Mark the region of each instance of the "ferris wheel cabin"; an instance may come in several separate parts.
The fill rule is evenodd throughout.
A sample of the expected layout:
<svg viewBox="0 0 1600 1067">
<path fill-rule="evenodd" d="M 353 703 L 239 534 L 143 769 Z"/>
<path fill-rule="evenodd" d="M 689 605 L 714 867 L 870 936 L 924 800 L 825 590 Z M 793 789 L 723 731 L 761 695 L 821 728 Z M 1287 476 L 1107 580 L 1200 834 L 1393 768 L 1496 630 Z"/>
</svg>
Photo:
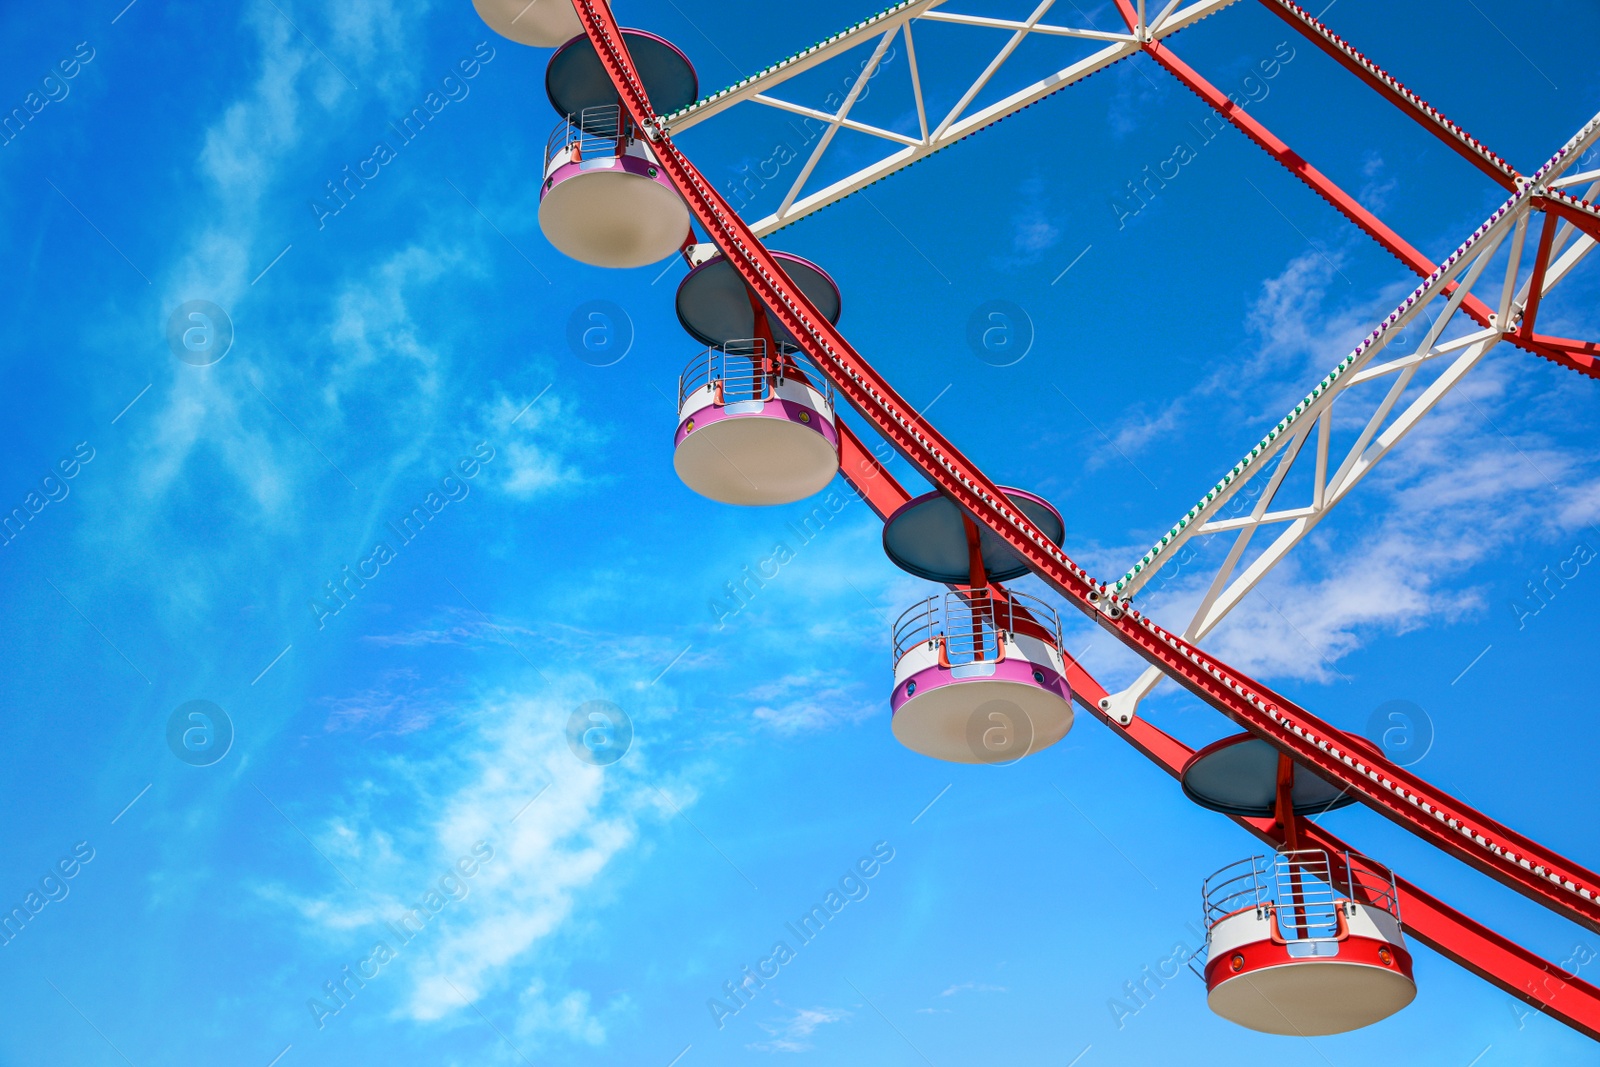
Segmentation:
<svg viewBox="0 0 1600 1067">
<path fill-rule="evenodd" d="M 1250 858 L 1226 867 L 1208 879 L 1203 890 L 1207 936 L 1203 970 L 1211 1011 L 1246 1028 L 1272 1034 L 1310 1037 L 1347 1032 L 1381 1021 L 1408 1005 L 1416 995 L 1411 959 L 1401 928 L 1394 876 L 1381 874 L 1358 857 L 1303 849 Z"/>
<path fill-rule="evenodd" d="M 546 143 L 538 222 L 552 246 L 572 258 L 597 267 L 629 268 L 653 264 L 680 249 L 690 232 L 690 212 L 624 108 L 589 39 L 580 34 L 553 53 L 546 71 L 546 94 L 562 118 Z M 638 30 L 624 29 L 622 35 L 637 64 L 646 92 L 657 111 L 664 114 L 693 102 L 699 90 L 696 75 L 687 57 L 663 38 Z"/>
<path fill-rule="evenodd" d="M 498 34 L 518 43 L 535 47 L 553 48 L 584 33 L 573 4 L 561 0 L 473 0 L 476 10 L 485 23 Z"/>
<path fill-rule="evenodd" d="M 734 268 L 718 255 L 691 271 L 677 290 L 677 313 L 689 334 L 710 347 L 692 359 L 680 377 L 673 467 L 684 484 L 701 495 L 718 502 L 741 505 L 774 505 L 799 501 L 823 489 L 837 472 L 839 443 L 831 386 L 814 364 L 800 354 L 796 340 L 754 296 Z M 842 304 L 837 285 L 820 267 L 800 257 L 781 252 L 773 254 L 789 278 L 831 322 L 837 322 Z"/>
<path fill-rule="evenodd" d="M 1275 819 L 1285 828 L 1286 848 L 1271 857 L 1254 857 L 1226 867 L 1207 880 L 1203 893 L 1207 939 L 1204 972 L 1210 1009 L 1246 1028 L 1273 1034 L 1315 1036 L 1345 1032 L 1376 1023 L 1405 1007 L 1415 996 L 1411 957 L 1404 943 L 1394 878 L 1361 858 L 1298 847 L 1296 820 L 1348 805 L 1355 799 L 1330 782 L 1301 768 L 1267 742 L 1247 733 L 1223 738 L 1191 755 L 1180 774 L 1184 794 L 1201 806 L 1231 815 Z"/>
<path fill-rule="evenodd" d="M 911 606 L 897 621 L 893 634 L 894 686 L 891 696 L 891 727 L 896 738 L 909 749 L 932 758 L 963 763 L 1006 763 L 1055 744 L 1071 729 L 1074 719 L 1056 611 L 1035 597 L 996 588 L 991 583 L 1021 577 L 1029 568 L 988 528 L 980 528 L 950 499 L 937 492 L 910 500 L 887 519 L 882 540 L 890 561 L 918 577 L 959 587 Z M 1006 496 L 1056 544 L 1065 532 L 1060 514 L 1040 497 L 1019 490 L 1005 489 Z"/>
</svg>

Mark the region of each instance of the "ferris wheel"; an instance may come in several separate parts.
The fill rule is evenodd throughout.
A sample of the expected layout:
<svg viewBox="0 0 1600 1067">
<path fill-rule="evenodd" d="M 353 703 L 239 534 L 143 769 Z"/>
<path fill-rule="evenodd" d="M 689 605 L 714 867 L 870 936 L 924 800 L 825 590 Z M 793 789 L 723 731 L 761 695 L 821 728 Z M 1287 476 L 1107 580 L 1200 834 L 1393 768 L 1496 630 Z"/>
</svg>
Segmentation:
<svg viewBox="0 0 1600 1067">
<path fill-rule="evenodd" d="M 946 11 L 945 0 L 905 0 L 723 90 L 703 97 L 691 62 L 674 44 L 646 30 L 621 28 L 603 0 L 473 0 L 489 27 L 522 45 L 552 49 L 545 86 L 559 120 L 545 150 L 539 222 L 551 245 L 594 267 L 639 267 L 679 254 L 689 265 L 674 306 L 685 332 L 705 347 L 680 375 L 672 462 L 682 482 L 702 497 L 739 507 L 801 501 L 842 475 L 883 521 L 883 551 L 897 567 L 931 584 L 929 596 L 906 609 L 889 636 L 895 676 L 888 697 L 892 733 L 910 751 L 935 760 L 985 764 L 1020 759 L 1058 742 L 1073 728 L 1076 703 L 1178 780 L 1189 801 L 1232 818 L 1274 850 L 1224 867 L 1203 884 L 1206 951 L 1194 962 L 1216 1014 L 1256 1031 L 1305 1036 L 1353 1031 L 1401 1011 L 1415 996 L 1409 937 L 1591 1038 L 1600 1039 L 1600 991 L 1354 851 L 1310 817 L 1357 801 L 1570 921 L 1600 931 L 1600 876 L 1487 817 L 1202 649 L 1199 644 L 1501 341 L 1590 377 L 1600 377 L 1600 344 L 1536 332 L 1539 304 L 1600 242 L 1600 172 L 1577 164 L 1600 140 L 1597 114 L 1538 168 L 1523 174 L 1290 0 L 1259 0 L 1267 9 L 1505 190 L 1508 197 L 1442 262 L 1431 261 L 1172 52 L 1167 39 L 1237 0 L 1115 1 L 1125 27 L 1114 32 L 1046 21 L 1054 0 L 1042 0 L 1022 22 Z M 770 234 L 1111 65 L 1143 52 L 1421 278 L 1414 288 L 1119 578 L 1093 578 L 1067 556 L 1061 512 L 1037 493 L 996 485 L 894 390 L 837 330 L 843 296 L 823 265 L 763 245 Z M 825 124 L 808 158 L 774 214 L 746 222 L 678 148 L 673 136 L 738 104 L 773 108 Z M 931 22 L 1010 32 L 1008 40 L 944 116 L 926 108 L 913 30 Z M 1029 573 L 1149 663 L 1132 686 L 1110 693 L 1062 648 L 1061 623 L 1052 605 L 1006 586 Z M 1195 538 L 1233 539 L 1193 617 L 1170 629 L 1135 609 L 1133 598 Z M 1169 677 L 1244 730 L 1196 751 L 1138 716 L 1140 701 Z M 851 114 L 891 44 L 903 39 L 916 106 L 917 134 L 872 126 Z M 976 107 L 980 93 L 1029 36 L 1087 39 L 1099 49 L 995 102 Z M 871 49 L 847 95 L 828 113 L 770 95 L 784 81 L 854 48 Z M 815 191 L 805 186 L 840 129 L 883 143 L 884 157 Z M 913 499 L 839 415 L 840 399 L 936 487 Z M 1386 392 L 1349 448 L 1333 448 L 1334 409 L 1347 390 L 1370 383 Z M 1278 500 L 1292 469 L 1309 472 L 1309 500 Z M 1425 327 L 1423 341 L 1403 355 L 1388 346 L 1410 324 Z M 1254 536 L 1270 529 L 1271 543 L 1243 561 Z M 1409 388 L 1422 370 L 1439 373 L 1415 394 Z"/>
</svg>

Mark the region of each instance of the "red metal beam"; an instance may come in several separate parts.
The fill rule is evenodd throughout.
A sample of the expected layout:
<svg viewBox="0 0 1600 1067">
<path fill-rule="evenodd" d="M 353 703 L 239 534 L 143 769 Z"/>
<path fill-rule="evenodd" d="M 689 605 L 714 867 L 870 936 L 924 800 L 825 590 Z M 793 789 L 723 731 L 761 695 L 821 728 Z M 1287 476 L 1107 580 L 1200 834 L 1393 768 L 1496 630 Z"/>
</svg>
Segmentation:
<svg viewBox="0 0 1600 1067">
<path fill-rule="evenodd" d="M 790 281 L 759 240 L 661 129 L 615 23 L 601 0 L 571 0 L 624 105 L 651 139 L 662 169 L 731 264 L 852 406 L 941 490 L 1008 544 L 1058 594 L 1209 704 L 1418 836 L 1505 882 L 1559 914 L 1600 930 L 1599 877 L 1456 801 L 1317 718 L 1243 674 L 1207 656 L 1124 605 L 1066 556 L 980 471 L 897 394 Z"/>
<path fill-rule="evenodd" d="M 1564 350 L 1570 353 L 1593 358 L 1600 354 L 1600 343 L 1594 342 L 1589 342 L 1535 333 L 1530 336 L 1533 343 Z"/>
<path fill-rule="evenodd" d="M 1333 207 L 1417 274 L 1424 277 L 1436 270 L 1437 265 L 1369 211 L 1354 198 L 1291 149 L 1261 123 L 1176 56 L 1169 48 L 1158 42 L 1146 42 L 1143 49 L 1159 64 Z"/>
<path fill-rule="evenodd" d="M 899 507 L 911 499 L 910 495 L 842 420 L 835 420 L 840 438 L 840 466 L 842 474 L 881 519 L 885 519 Z"/>
<path fill-rule="evenodd" d="M 1555 215 L 1546 212 L 1533 264 L 1533 269 L 1530 279 L 1528 299 L 1524 308 L 1518 331 L 1525 340 L 1531 335 L 1542 298 L 1543 286 L 1548 269 L 1554 234 L 1557 227 Z"/>
<path fill-rule="evenodd" d="M 1600 240 L 1600 212 L 1586 201 L 1581 201 L 1552 192 L 1548 195 L 1536 198 L 1538 206 L 1547 211 L 1558 215 L 1594 239 Z"/>
<path fill-rule="evenodd" d="M 1436 264 L 1373 214 L 1348 193 L 1295 152 L 1262 124 L 1159 42 L 1147 42 L 1143 47 L 1159 64 L 1327 202 L 1419 276 L 1426 277 L 1438 269 Z M 1491 310 L 1480 300 L 1470 295 L 1463 300 L 1462 309 L 1483 325 L 1488 325 Z M 1125 7 L 1128 0 L 1116 0 Z"/>
<path fill-rule="evenodd" d="M 1600 990 L 1468 917 L 1404 879 L 1395 876 L 1406 933 L 1482 979 L 1594 1040 L 1600 1040 Z M 1072 659 L 1066 656 L 1072 692 L 1082 707 L 1104 722 L 1175 780 L 1194 750 L 1143 719 L 1137 719 L 1124 729 L 1098 707 L 1107 691 Z M 1301 818 L 1297 831 L 1303 845 L 1333 852 L 1358 851 L 1317 823 Z M 1233 821 L 1275 849 L 1285 844 L 1282 830 L 1273 820 L 1233 817 Z"/>
<path fill-rule="evenodd" d="M 1351 794 L 1441 849 L 1481 869 L 1560 914 L 1600 930 L 1600 877 L 1474 810 L 1385 759 L 1363 757 L 1342 732 L 1129 609 L 1052 543 L 991 481 L 892 388 L 790 281 L 753 233 L 660 128 L 612 16 L 599 0 L 573 0 L 597 53 L 638 125 L 650 136 L 661 167 L 725 257 L 853 407 L 937 487 L 995 533 L 1062 597 L 1205 702 L 1329 779 L 1347 787 Z M 1461 249 L 1463 254 L 1486 231 L 1482 229 Z"/>
<path fill-rule="evenodd" d="M 1534 333 L 1559 214 L 1546 210 L 1528 288 L 1529 295 L 1514 337 L 1521 346 L 1550 360 L 1566 366 L 1585 368 L 1590 375 L 1600 376 L 1600 345 Z"/>
<path fill-rule="evenodd" d="M 1503 159 L 1442 114 L 1291 0 L 1260 0 L 1267 8 L 1350 71 L 1455 151 L 1509 191 L 1514 191 L 1519 174 Z"/>
<path fill-rule="evenodd" d="M 1563 338 L 1552 338 L 1534 333 L 1527 341 L 1530 349 L 1557 363 L 1595 368 L 1591 373 L 1600 378 L 1600 346 L 1592 342 L 1571 341 Z"/>
<path fill-rule="evenodd" d="M 1400 909 L 1409 935 L 1492 985 L 1595 1040 L 1600 1040 L 1600 990 L 1467 916 L 1397 875 Z M 1099 705 L 1109 694 L 1072 656 L 1062 651 L 1066 675 L 1075 700 L 1175 780 L 1195 750 L 1145 720 L 1137 719 L 1126 728 L 1110 719 Z M 911 496 L 841 421 L 841 472 L 883 520 Z M 1313 822 L 1301 818 L 1296 827 L 1301 846 L 1320 848 L 1332 853 L 1354 851 L 1345 841 Z M 1272 819 L 1233 818 L 1234 822 L 1274 848 L 1287 844 L 1282 828 Z M 1351 746 L 1361 748 L 1364 756 L 1382 755 L 1353 736 Z M 1006 597 L 1003 587 L 994 586 L 997 596 Z"/>
<path fill-rule="evenodd" d="M 1181 60 L 1164 43 L 1152 41 L 1141 46 L 1154 60 L 1327 202 L 1420 277 L 1428 277 L 1438 266 L 1358 202 L 1355 198 L 1306 161 L 1246 111 Z M 1512 333 L 1506 336 L 1515 345 L 1590 377 L 1600 378 L 1600 366 L 1590 361 L 1570 360 L 1555 348 L 1538 349 Z M 1469 294 L 1463 300 L 1460 309 L 1482 326 L 1489 326 L 1493 310 L 1481 300 Z M 1129 0 L 1115 0 L 1130 28 L 1138 18 Z M 1595 212 L 1591 220 L 1600 219 L 1600 209 L 1589 209 Z M 1453 284 L 1445 290 L 1446 296 L 1454 290 Z M 1568 196 L 1571 205 L 1581 203 Z M 1266 0 L 1271 7 L 1278 0 Z"/>
</svg>

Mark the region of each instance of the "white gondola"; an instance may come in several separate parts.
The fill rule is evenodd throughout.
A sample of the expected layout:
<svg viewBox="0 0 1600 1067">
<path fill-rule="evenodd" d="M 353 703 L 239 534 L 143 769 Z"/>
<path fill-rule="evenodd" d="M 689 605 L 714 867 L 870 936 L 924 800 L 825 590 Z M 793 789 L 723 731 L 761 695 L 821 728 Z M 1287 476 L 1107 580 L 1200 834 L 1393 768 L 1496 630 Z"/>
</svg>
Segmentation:
<svg viewBox="0 0 1600 1067">
<path fill-rule="evenodd" d="M 796 502 L 822 490 L 838 471 L 838 434 L 834 420 L 831 387 L 811 363 L 793 352 L 775 350 L 762 338 L 712 347 L 692 360 L 680 378 L 678 401 L 679 423 L 675 438 L 674 467 L 683 483 L 700 495 L 722 503 L 741 505 L 772 505 Z"/>
<path fill-rule="evenodd" d="M 991 531 L 978 525 L 950 498 L 933 491 L 901 505 L 885 522 L 882 545 L 891 561 L 910 574 L 958 588 L 916 604 L 899 618 L 893 633 L 895 675 L 891 701 L 893 735 L 909 749 L 934 758 L 963 763 L 1009 762 L 1057 743 L 1071 728 L 1074 718 L 1056 612 L 1037 598 L 991 586 L 1029 573 L 1027 563 Z M 1062 517 L 1046 500 L 1021 490 L 1002 489 L 1014 507 L 1025 514 L 1051 542 L 1059 544 L 1065 532 Z"/>
<path fill-rule="evenodd" d="M 618 268 L 646 266 L 675 253 L 690 236 L 690 212 L 617 96 L 588 38 L 580 36 L 566 43 L 552 55 L 546 74 L 547 95 L 563 119 L 547 142 L 541 178 L 539 220 L 541 229 L 554 247 L 575 260 L 596 266 Z M 633 55 L 652 105 L 663 113 L 694 101 L 698 82 L 686 56 L 662 38 L 637 30 L 623 30 L 622 34 Z"/>
<path fill-rule="evenodd" d="M 534 47 L 553 48 L 585 32 L 571 0 L 473 0 L 476 10 L 485 23 L 498 34 L 516 42 Z"/>
<path fill-rule="evenodd" d="M 1203 891 L 1207 934 L 1205 955 L 1196 962 L 1208 989 L 1208 1006 L 1217 1014 L 1249 1029 L 1279 1035 L 1310 1037 L 1347 1032 L 1379 1022 L 1407 1006 L 1416 996 L 1411 959 L 1402 931 L 1394 878 L 1361 858 L 1304 849 L 1239 861 L 1208 878 Z"/>
<path fill-rule="evenodd" d="M 757 300 L 735 267 L 719 254 L 696 267 L 680 283 L 675 300 L 679 321 L 692 336 L 710 347 L 689 363 L 680 379 L 674 465 L 681 480 L 698 494 L 719 502 L 742 505 L 772 505 L 796 502 L 822 490 L 839 470 L 839 441 L 830 383 L 814 364 L 802 356 L 794 336 Z M 786 252 L 772 253 L 789 279 L 831 323 L 838 321 L 842 305 L 838 287 L 825 271 L 814 263 Z"/>
<path fill-rule="evenodd" d="M 1038 599 L 1011 591 L 1002 599 L 987 590 L 964 589 L 932 597 L 904 612 L 894 630 L 894 688 L 891 696 L 892 732 L 905 747 L 932 758 L 961 763 L 1010 762 L 1055 744 L 1070 731 L 1074 720 L 1056 612 Z"/>
<path fill-rule="evenodd" d="M 690 230 L 690 212 L 643 139 L 639 138 L 617 104 L 590 108 L 555 128 L 546 148 L 539 214 L 540 229 L 555 248 L 578 262 L 609 268 L 641 267 L 659 261 L 680 249 Z"/>
</svg>

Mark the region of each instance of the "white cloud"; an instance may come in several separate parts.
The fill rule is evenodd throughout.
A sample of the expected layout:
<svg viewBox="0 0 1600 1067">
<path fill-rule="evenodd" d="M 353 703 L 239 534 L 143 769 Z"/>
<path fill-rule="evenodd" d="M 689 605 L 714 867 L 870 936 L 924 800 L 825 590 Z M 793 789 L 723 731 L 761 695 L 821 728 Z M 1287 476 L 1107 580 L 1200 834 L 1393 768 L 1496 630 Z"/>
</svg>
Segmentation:
<svg viewBox="0 0 1600 1067">
<path fill-rule="evenodd" d="M 1571 540 L 1600 514 L 1600 467 L 1585 453 L 1558 448 L 1545 431 L 1558 429 L 1568 417 L 1525 365 L 1531 357 L 1506 345 L 1480 364 L 1202 644 L 1242 670 L 1259 675 L 1325 681 L 1342 677 L 1344 659 L 1379 636 L 1508 609 L 1492 601 L 1472 569 L 1498 558 L 1513 545 L 1550 542 L 1571 553 Z M 1265 427 L 1273 423 L 1413 285 L 1403 277 L 1369 298 L 1347 291 L 1335 268 L 1344 260 L 1334 251 L 1331 262 L 1313 249 L 1293 258 L 1279 275 L 1266 280 L 1245 321 L 1249 347 L 1191 392 L 1151 415 L 1136 409 L 1137 422 L 1119 431 L 1116 441 L 1131 456 L 1161 439 L 1192 432 L 1198 416 Z M 1177 630 L 1191 617 L 1232 537 L 1194 540 L 1203 557 L 1180 568 L 1170 563 L 1140 596 L 1143 608 Z M 1352 442 L 1392 378 L 1351 390 L 1336 409 L 1333 453 Z M 1117 574 L 1148 546 L 1135 543 L 1122 548 L 1093 546 L 1081 554 L 1092 568 L 1107 559 L 1107 575 Z M 1124 661 L 1097 662 L 1089 664 L 1113 689 L 1140 669 Z M 1383 359 L 1412 352 L 1429 325 L 1423 321 L 1396 336 Z M 1308 502 L 1308 487 L 1293 473 L 1273 506 L 1292 507 Z M 1442 370 L 1441 362 L 1420 371 L 1398 411 Z M 1258 532 L 1239 570 L 1274 539 L 1280 527 Z M 1381 174 L 1383 161 L 1373 157 L 1366 169 Z M 1471 325 L 1457 323 L 1444 336 L 1457 336 Z M 1088 629 L 1068 639 L 1089 643 Z M 1218 456 L 1219 470 L 1233 457 Z"/>
<path fill-rule="evenodd" d="M 565 395 L 557 388 L 543 387 L 531 397 L 519 398 L 498 390 L 493 397 L 476 407 L 481 431 L 498 449 L 492 482 L 509 495 L 523 500 L 569 488 L 604 483 L 610 476 L 591 474 L 572 461 L 575 455 L 595 455 L 608 437 L 607 432 L 581 417 L 576 399 Z"/>
<path fill-rule="evenodd" d="M 426 290 L 446 276 L 459 274 L 472 258 L 460 247 L 412 243 L 384 258 L 362 276 L 346 281 L 333 301 L 326 344 L 333 358 L 327 361 L 320 393 L 330 412 L 339 413 L 347 398 L 384 396 L 392 426 L 425 413 L 441 392 L 441 354 L 422 337 L 424 329 L 414 318 L 408 294 L 420 297 L 427 306 Z"/>
<path fill-rule="evenodd" d="M 164 311 L 194 298 L 217 302 L 235 321 L 234 348 L 215 366 L 194 368 L 160 352 L 153 387 L 115 428 L 129 473 L 123 490 L 98 502 L 82 536 L 103 546 L 159 542 L 167 550 L 170 573 L 148 573 L 163 619 L 176 629 L 205 625 L 218 605 L 236 601 L 242 574 L 260 574 L 261 561 L 288 552 L 296 559 L 343 558 L 396 507 L 415 501 L 461 452 L 441 434 L 476 430 L 501 452 L 473 486 L 527 500 L 581 481 L 585 474 L 571 458 L 596 436 L 557 388 L 511 425 L 532 392 L 499 418 L 508 400 L 460 372 L 475 338 L 459 318 L 434 314 L 448 293 L 484 272 L 477 245 L 495 236 L 422 216 L 415 235 L 388 235 L 376 252 L 331 260 L 308 211 L 299 229 L 285 233 L 275 203 L 287 182 L 315 192 L 328 147 L 363 143 L 374 94 L 391 104 L 414 98 L 421 53 L 412 42 L 428 4 L 380 0 L 368 5 L 286 10 L 362 88 L 358 94 L 272 4 L 255 2 L 233 17 L 255 44 L 241 88 L 197 113 L 193 220 L 149 266 Z M 114 315 L 98 341 L 109 349 L 147 351 L 166 321 Z M 303 620 L 304 593 L 273 590 L 260 599 L 297 623 Z M 354 495 L 333 517 L 312 510 L 328 486 Z M 201 504 L 214 526 L 200 536 L 179 518 Z M 359 225 L 344 217 L 329 222 L 341 238 L 360 239 Z M 255 287 L 250 282 L 292 241 L 293 247 Z M 331 263 L 336 273 L 307 280 L 304 272 Z M 113 411 L 133 397 L 120 386 Z"/>
<path fill-rule="evenodd" d="M 548 995 L 544 981 L 535 980 L 524 990 L 519 999 L 519 1030 L 523 1032 L 540 1033 L 553 1032 L 592 1046 L 602 1045 L 606 1039 L 606 1032 L 602 1022 L 590 1011 L 590 997 L 587 991 L 574 990 L 557 997 Z"/>
<path fill-rule="evenodd" d="M 1114 66 L 1116 89 L 1108 105 L 1107 120 L 1114 138 L 1120 141 L 1143 126 L 1147 117 L 1164 113 L 1161 103 L 1170 95 L 1170 87 L 1164 84 L 1169 80 L 1159 74 L 1152 76 L 1153 64 L 1147 64 L 1143 56 L 1137 56 Z M 1106 4 L 1090 13 L 1090 26 L 1101 25 L 1096 19 L 1105 19 L 1103 28 L 1126 33 L 1126 25 L 1118 14 Z"/>
<path fill-rule="evenodd" d="M 1514 410 L 1531 401 L 1514 364 L 1527 356 L 1507 349 L 1485 363 L 1436 408 L 1312 535 L 1299 545 L 1203 644 L 1227 662 L 1251 674 L 1322 681 L 1343 677 L 1339 662 L 1381 634 L 1394 634 L 1507 608 L 1491 601 L 1471 569 L 1493 560 L 1512 546 L 1545 541 L 1571 548 L 1565 541 L 1586 535 L 1600 549 L 1590 525 L 1600 519 L 1600 472 L 1589 457 L 1557 448 L 1539 432 L 1507 437 L 1493 423 L 1514 420 Z M 1149 597 L 1151 614 L 1176 627 L 1189 618 L 1211 576 L 1200 567 Z M 1259 533 L 1253 547 L 1265 547 L 1278 530 Z M 1299 497 L 1285 492 L 1276 506 L 1294 506 Z M 1220 547 L 1210 549 L 1211 560 L 1220 558 Z"/>
<path fill-rule="evenodd" d="M 440 687 L 423 685 L 417 671 L 411 668 L 399 668 L 382 672 L 376 683 L 359 692 L 339 697 L 325 697 L 320 702 L 328 711 L 327 730 L 331 732 L 362 729 L 372 736 L 383 734 L 406 734 L 427 728 L 451 704 Z"/>
<path fill-rule="evenodd" d="M 1327 254 L 1311 249 L 1291 259 L 1277 276 L 1266 279 L 1245 318 L 1245 340 L 1233 350 L 1215 353 L 1216 369 L 1190 391 L 1154 406 L 1134 403 L 1116 426 L 1105 427 L 1113 443 L 1096 448 L 1094 466 L 1134 457 L 1174 436 L 1195 433 L 1197 419 L 1213 426 L 1225 410 L 1230 420 L 1266 426 L 1276 422 L 1337 360 L 1363 338 L 1375 319 L 1411 289 L 1407 282 L 1393 283 L 1368 300 L 1354 299 L 1339 272 L 1346 257 L 1336 249 Z M 1217 456 L 1219 468 L 1229 457 Z"/>
<path fill-rule="evenodd" d="M 938 994 L 942 997 L 950 997 L 963 992 L 1007 992 L 1006 987 L 974 982 L 966 982 L 947 987 L 944 991 Z"/>
<path fill-rule="evenodd" d="M 1021 183 L 1017 198 L 1018 208 L 1011 220 L 1012 232 L 1011 237 L 1012 255 L 1002 261 L 1004 266 L 1011 268 L 1037 263 L 1044 253 L 1061 242 L 1061 230 L 1052 221 L 1048 198 L 1048 187 L 1042 179 L 1032 176 Z"/>
<path fill-rule="evenodd" d="M 867 686 L 847 673 L 828 669 L 805 669 L 752 686 L 739 695 L 743 700 L 754 702 L 753 717 L 785 734 L 831 727 L 836 724 L 862 721 L 882 712 L 886 701 L 886 689 Z"/>
<path fill-rule="evenodd" d="M 495 644 L 517 643 L 524 639 L 539 637 L 537 632 L 523 626 L 489 619 L 468 608 L 445 607 L 439 610 L 437 619 L 419 627 L 394 633 L 365 635 L 364 641 L 383 647 L 417 647 L 433 645 L 450 645 L 480 647 Z"/>
<path fill-rule="evenodd" d="M 1361 173 L 1366 180 L 1357 193 L 1357 200 L 1371 211 L 1378 212 L 1383 211 L 1389 205 L 1389 196 L 1398 186 L 1398 179 L 1392 175 L 1386 178 L 1381 177 L 1385 170 L 1384 159 L 1374 150 L 1368 150 L 1363 157 Z"/>
<path fill-rule="evenodd" d="M 672 814 L 663 794 L 642 778 L 643 754 L 636 750 L 604 769 L 577 760 L 568 746 L 565 727 L 572 708 L 598 692 L 591 679 L 571 676 L 536 694 L 500 692 L 456 708 L 456 718 L 470 726 L 455 744 L 435 757 L 392 762 L 385 777 L 408 801 L 369 780 L 353 782 L 354 807 L 312 832 L 321 850 L 365 891 L 354 905 L 344 886 L 323 896 L 301 896 L 275 886 L 261 891 L 264 898 L 294 909 L 342 944 L 366 930 L 387 940 L 387 928 L 478 845 L 493 852 L 465 882 L 469 891 L 397 951 L 396 982 L 408 983 L 398 1012 L 412 1021 L 425 1023 L 450 1017 L 497 989 L 518 989 L 519 1032 L 597 1044 L 606 1040 L 602 1018 L 616 1003 L 597 1013 L 582 989 L 559 988 L 565 950 L 555 946 L 596 881 L 637 842 L 643 824 Z M 671 805 L 691 806 L 692 790 L 672 788 Z M 398 809 L 414 803 L 409 820 Z"/>
<path fill-rule="evenodd" d="M 751 1050 L 766 1052 L 803 1052 L 812 1049 L 810 1038 L 822 1026 L 842 1021 L 851 1017 L 851 1013 L 842 1009 L 822 1008 L 802 1009 L 792 1009 L 792 1014 L 786 1018 L 773 1022 L 761 1022 L 761 1027 L 771 1036 L 771 1040 L 747 1045 Z"/>
</svg>

